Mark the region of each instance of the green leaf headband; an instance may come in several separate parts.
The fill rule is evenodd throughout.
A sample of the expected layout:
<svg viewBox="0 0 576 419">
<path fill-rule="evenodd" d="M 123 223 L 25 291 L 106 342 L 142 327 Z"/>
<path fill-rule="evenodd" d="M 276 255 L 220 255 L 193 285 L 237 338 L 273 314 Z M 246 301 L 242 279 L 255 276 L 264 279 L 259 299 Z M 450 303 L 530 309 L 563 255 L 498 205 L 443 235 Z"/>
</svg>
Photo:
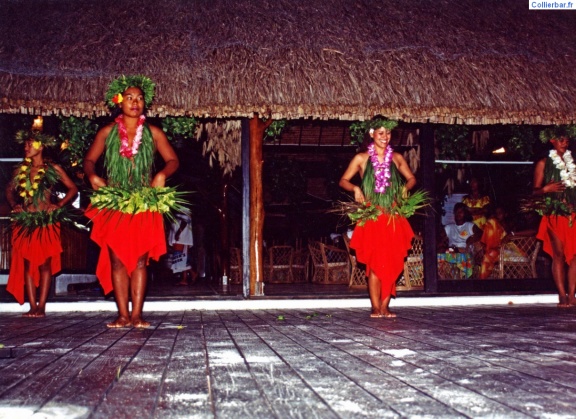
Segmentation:
<svg viewBox="0 0 576 419">
<path fill-rule="evenodd" d="M 383 119 L 379 118 L 371 121 L 368 128 L 371 129 L 375 130 L 380 128 L 384 128 L 390 131 L 397 127 L 398 123 L 397 121 L 393 120 Z"/>
<path fill-rule="evenodd" d="M 33 131 L 27 130 L 20 130 L 16 133 L 15 140 L 19 143 L 23 143 L 29 140 L 39 142 L 46 147 L 52 147 L 57 145 L 57 141 L 55 137 L 50 135 L 42 134 L 41 132 L 32 130 Z"/>
<path fill-rule="evenodd" d="M 105 101 L 110 108 L 115 108 L 119 102 L 117 100 L 117 95 L 123 93 L 130 87 L 136 87 L 140 89 L 144 95 L 145 105 L 147 108 L 151 106 L 154 96 L 155 83 L 153 83 L 151 79 L 143 75 L 128 76 L 122 75 L 111 82 L 105 96 Z"/>
<path fill-rule="evenodd" d="M 562 138 L 564 137 L 570 139 L 576 137 L 576 125 L 556 125 L 545 129 L 540 132 L 539 137 L 543 143 L 547 143 L 549 140 Z"/>
</svg>

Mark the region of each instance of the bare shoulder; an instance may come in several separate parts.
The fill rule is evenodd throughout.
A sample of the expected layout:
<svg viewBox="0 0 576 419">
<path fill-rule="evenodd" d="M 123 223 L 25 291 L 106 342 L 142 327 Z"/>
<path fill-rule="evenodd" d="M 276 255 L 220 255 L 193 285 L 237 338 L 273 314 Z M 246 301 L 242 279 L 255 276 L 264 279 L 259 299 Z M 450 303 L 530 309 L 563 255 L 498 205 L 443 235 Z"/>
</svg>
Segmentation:
<svg viewBox="0 0 576 419">
<path fill-rule="evenodd" d="M 113 122 L 106 125 L 99 130 L 97 134 L 99 136 L 104 136 L 104 137 L 108 136 L 108 135 L 114 126 L 115 124 L 115 122 Z"/>
<path fill-rule="evenodd" d="M 148 126 L 152 134 L 156 135 L 160 134 L 165 135 L 164 131 L 160 128 L 157 126 L 152 124 L 148 124 Z"/>
<path fill-rule="evenodd" d="M 368 160 L 369 156 L 368 152 L 359 152 L 354 156 L 353 161 L 355 161 L 359 163 L 359 164 L 363 164 Z"/>
<path fill-rule="evenodd" d="M 541 159 L 537 161 L 536 160 L 535 167 L 537 169 L 543 169 L 546 163 L 547 158 L 546 157 Z"/>
<path fill-rule="evenodd" d="M 399 159 L 399 160 L 403 161 L 405 160 L 402 154 L 398 152 L 394 151 L 393 154 L 393 159 L 395 160 Z"/>
</svg>

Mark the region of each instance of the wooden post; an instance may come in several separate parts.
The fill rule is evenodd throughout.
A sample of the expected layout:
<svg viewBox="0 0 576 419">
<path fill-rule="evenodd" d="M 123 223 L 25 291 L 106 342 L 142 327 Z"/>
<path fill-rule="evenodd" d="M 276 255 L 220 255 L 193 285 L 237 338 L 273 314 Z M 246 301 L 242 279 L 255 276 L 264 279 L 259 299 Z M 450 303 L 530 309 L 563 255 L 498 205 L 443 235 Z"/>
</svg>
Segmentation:
<svg viewBox="0 0 576 419">
<path fill-rule="evenodd" d="M 436 215 L 433 206 L 426 208 L 426 216 L 424 222 L 424 244 L 423 248 L 424 262 L 425 293 L 434 293 L 438 291 L 436 239 L 437 237 L 436 226 Z M 420 140 L 422 180 L 422 188 L 427 191 L 431 197 L 435 196 L 435 166 L 434 143 L 434 127 L 429 123 L 422 126 L 419 134 Z"/>
<path fill-rule="evenodd" d="M 242 129 L 241 138 L 241 157 L 242 177 L 243 179 L 242 186 L 242 272 L 243 295 L 246 299 L 250 294 L 250 264 L 246 262 L 250 260 L 250 162 L 250 131 L 249 120 L 243 117 L 241 125 Z"/>
<path fill-rule="evenodd" d="M 264 122 L 260 120 L 256 113 L 250 120 L 250 296 L 263 295 L 262 288 L 257 286 L 257 282 L 261 286 L 263 279 L 263 236 L 264 214 L 262 179 L 263 153 L 263 141 L 265 130 L 272 122 L 271 118 Z"/>
</svg>

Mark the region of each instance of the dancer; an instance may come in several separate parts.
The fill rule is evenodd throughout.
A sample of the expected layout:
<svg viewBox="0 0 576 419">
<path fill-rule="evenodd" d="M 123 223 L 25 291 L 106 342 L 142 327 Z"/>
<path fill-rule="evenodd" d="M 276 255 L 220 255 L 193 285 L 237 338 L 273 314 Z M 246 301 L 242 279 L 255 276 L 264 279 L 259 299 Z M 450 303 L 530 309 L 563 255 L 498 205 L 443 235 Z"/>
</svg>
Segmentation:
<svg viewBox="0 0 576 419">
<path fill-rule="evenodd" d="M 23 315 L 27 317 L 44 317 L 52 276 L 61 270 L 61 257 L 62 249 L 60 235 L 60 222 L 64 216 L 63 207 L 76 196 L 78 189 L 61 167 L 43 156 L 45 147 L 57 145 L 54 137 L 45 135 L 38 131 L 19 131 L 16 136 L 17 141 L 24 143 L 25 158 L 15 172 L 13 180 L 6 188 L 7 199 L 12 209 L 12 255 L 7 289 L 20 304 L 24 304 L 24 289 L 30 305 L 30 310 Z M 64 197 L 58 200 L 53 193 L 53 188 L 59 181 L 67 188 Z"/>
<path fill-rule="evenodd" d="M 148 328 L 151 324 L 142 318 L 147 279 L 147 265 L 150 258 L 157 259 L 166 252 L 166 244 L 162 213 L 164 209 L 172 206 L 173 188 L 164 188 L 166 179 L 178 169 L 179 161 L 162 130 L 146 122 L 145 110 L 152 102 L 155 86 L 149 78 L 142 76 L 121 76 L 112 82 L 106 94 L 106 99 L 109 106 L 116 109 L 119 114 L 112 123 L 99 130 L 84 160 L 84 171 L 94 191 L 86 214 L 93 222 L 92 238 L 101 248 L 96 274 L 106 294 L 113 290 L 118 310 L 118 317 L 106 326 L 112 328 L 131 327 Z M 152 176 L 153 154 L 158 151 L 165 163 L 164 168 Z M 96 174 L 96 162 L 103 153 L 106 172 L 106 180 Z M 131 314 L 128 306 L 130 298 L 133 304 Z"/>
<path fill-rule="evenodd" d="M 347 191 L 354 193 L 356 203 L 363 204 L 362 209 L 366 214 L 374 214 L 373 209 L 377 210 L 376 215 L 359 221 L 355 227 L 350 246 L 355 249 L 357 260 L 367 265 L 367 270 L 369 294 L 372 308 L 371 317 L 384 317 L 391 318 L 396 316 L 389 308 L 391 297 L 396 295 L 396 281 L 402 270 L 414 234 L 410 225 L 402 212 L 402 204 L 408 200 L 408 193 L 416 184 L 416 179 L 402 155 L 393 151 L 389 145 L 392 129 L 397 125 L 396 121 L 376 119 L 370 123 L 369 134 L 373 141 L 366 150 L 354 156 L 338 184 Z M 361 187 L 350 182 L 356 174 L 360 174 L 362 181 Z M 405 184 L 401 177 L 400 173 L 405 179 Z"/>
<path fill-rule="evenodd" d="M 553 148 L 547 157 L 540 160 L 536 163 L 533 184 L 533 194 L 543 196 L 544 209 L 540 212 L 543 216 L 537 234 L 537 238 L 543 241 L 543 250 L 552 257 L 552 274 L 559 296 L 558 307 L 565 308 L 576 305 L 575 293 L 576 289 L 576 248 L 576 167 L 571 152 L 568 148 L 570 138 L 576 137 L 576 126 L 556 126 L 543 130 L 540 134 L 540 139 L 544 142 L 549 142 Z M 568 264 L 568 274 L 566 279 L 565 264 Z"/>
</svg>

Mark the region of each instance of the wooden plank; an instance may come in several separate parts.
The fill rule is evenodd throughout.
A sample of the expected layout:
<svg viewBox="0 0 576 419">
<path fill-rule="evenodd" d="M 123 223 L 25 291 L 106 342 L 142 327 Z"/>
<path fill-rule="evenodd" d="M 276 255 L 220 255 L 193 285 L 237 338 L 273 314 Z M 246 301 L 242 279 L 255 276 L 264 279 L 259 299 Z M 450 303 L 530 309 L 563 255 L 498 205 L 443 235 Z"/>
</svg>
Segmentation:
<svg viewBox="0 0 576 419">
<path fill-rule="evenodd" d="M 209 372 L 207 361 L 208 357 L 203 330 L 203 313 L 195 311 L 189 311 L 184 313 L 181 323 L 175 322 L 169 326 L 178 329 L 171 357 L 160 392 L 156 412 L 168 412 L 172 415 L 181 417 L 192 416 L 196 418 L 214 417 Z"/>
<path fill-rule="evenodd" d="M 314 417 L 325 418 L 338 417 L 335 413 L 307 384 L 292 366 L 288 363 L 263 340 L 253 328 L 259 327 L 253 320 L 250 325 L 245 321 L 246 317 L 251 318 L 248 313 L 242 312 L 240 316 L 234 312 L 221 312 L 220 316 L 229 335 L 253 378 L 263 394 L 267 403 L 277 417 L 301 417 L 310 418 Z"/>
<path fill-rule="evenodd" d="M 285 310 L 220 311 L 197 311 L 148 314 L 153 326 L 149 329 L 106 329 L 105 324 L 113 316 L 109 313 L 68 313 L 52 316 L 40 327 L 38 322 L 23 323 L 19 316 L 0 314 L 1 333 L 19 344 L 22 351 L 16 358 L 0 359 L 0 417 L 16 417 L 34 414 L 53 417 L 314 417 L 479 417 L 571 417 L 575 401 L 576 357 L 573 352 L 576 336 L 572 312 L 549 305 L 534 306 L 399 308 L 397 319 L 369 319 L 367 309 Z M 17 326 L 25 330 L 3 330 Z"/>
</svg>

